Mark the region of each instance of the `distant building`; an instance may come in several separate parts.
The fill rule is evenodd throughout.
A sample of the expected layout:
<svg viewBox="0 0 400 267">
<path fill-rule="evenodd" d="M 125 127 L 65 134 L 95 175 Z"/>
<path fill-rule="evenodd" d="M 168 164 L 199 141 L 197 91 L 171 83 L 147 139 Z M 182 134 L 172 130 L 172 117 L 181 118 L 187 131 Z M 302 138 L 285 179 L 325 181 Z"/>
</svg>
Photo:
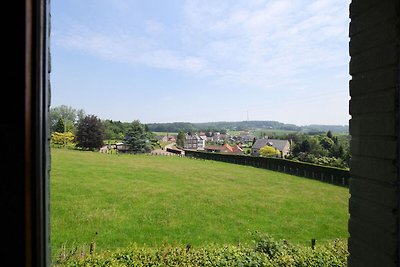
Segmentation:
<svg viewBox="0 0 400 267">
<path fill-rule="evenodd" d="M 176 142 L 176 135 L 159 135 L 155 136 L 155 139 L 161 142 Z"/>
<path fill-rule="evenodd" d="M 259 156 L 260 154 L 260 149 L 268 145 L 271 146 L 280 151 L 281 155 L 279 155 L 283 158 L 288 155 L 289 155 L 291 147 L 291 144 L 289 140 L 270 139 L 266 138 L 264 139 L 260 139 L 256 140 L 251 149 L 251 155 L 254 156 Z"/>
<path fill-rule="evenodd" d="M 198 150 L 204 150 L 205 146 L 206 138 L 207 140 L 206 136 L 200 136 L 196 134 L 187 134 L 184 141 L 184 147 L 185 149 Z"/>
<path fill-rule="evenodd" d="M 168 142 L 176 142 L 176 140 L 177 136 L 175 135 L 171 135 L 173 136 L 168 136 Z"/>
<path fill-rule="evenodd" d="M 232 146 L 228 145 L 230 144 L 225 144 L 223 145 L 212 145 L 205 147 L 205 151 L 207 152 L 216 153 L 227 153 L 232 154 L 243 155 L 244 153 L 242 149 L 238 145 Z"/>
<path fill-rule="evenodd" d="M 154 138 L 157 140 L 161 142 L 167 142 L 168 140 L 168 136 L 162 136 L 158 135 Z"/>
</svg>

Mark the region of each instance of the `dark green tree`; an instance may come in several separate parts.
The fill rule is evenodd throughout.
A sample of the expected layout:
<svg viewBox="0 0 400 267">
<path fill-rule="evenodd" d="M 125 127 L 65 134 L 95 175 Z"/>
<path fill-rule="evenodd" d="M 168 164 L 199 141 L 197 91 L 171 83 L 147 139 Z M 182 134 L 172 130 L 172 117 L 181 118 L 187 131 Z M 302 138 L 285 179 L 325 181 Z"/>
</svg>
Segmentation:
<svg viewBox="0 0 400 267">
<path fill-rule="evenodd" d="M 179 132 L 177 136 L 176 144 L 178 147 L 182 147 L 182 148 L 184 147 L 184 143 L 186 135 L 184 132 Z"/>
<path fill-rule="evenodd" d="M 301 142 L 300 147 L 300 151 L 302 152 L 306 152 L 306 153 L 311 151 L 311 145 L 309 141 L 310 140 L 305 139 L 305 140 Z"/>
<path fill-rule="evenodd" d="M 100 119 L 93 115 L 89 115 L 80 120 L 77 128 L 76 139 L 77 146 L 82 148 L 91 150 L 98 149 L 103 145 L 104 135 L 104 128 L 102 123 Z"/>
<path fill-rule="evenodd" d="M 342 145 L 336 145 L 335 143 L 334 147 L 333 145 L 330 151 L 330 156 L 332 157 L 339 158 L 343 158 L 345 156 L 345 152 L 344 149 Z"/>
<path fill-rule="evenodd" d="M 333 138 L 332 132 L 330 130 L 328 131 L 326 136 L 331 139 Z"/>
<path fill-rule="evenodd" d="M 122 141 L 124 138 L 126 134 L 127 129 L 130 124 L 130 123 L 118 121 L 108 120 L 109 119 L 101 121 L 103 123 L 105 130 L 105 139 L 109 139 L 118 140 Z"/>
<path fill-rule="evenodd" d="M 62 118 L 59 118 L 57 122 L 55 124 L 53 128 L 53 132 L 64 133 L 64 122 Z"/>
<path fill-rule="evenodd" d="M 147 153 L 151 151 L 151 143 L 148 132 L 146 132 L 145 125 L 141 124 L 139 120 L 136 120 L 131 123 L 129 128 L 128 129 L 125 137 L 125 141 L 129 146 L 129 150 L 134 153 Z"/>
<path fill-rule="evenodd" d="M 325 149 L 329 150 L 334 146 L 334 142 L 331 138 L 327 137 L 323 137 L 320 141 L 320 145 Z"/>
</svg>

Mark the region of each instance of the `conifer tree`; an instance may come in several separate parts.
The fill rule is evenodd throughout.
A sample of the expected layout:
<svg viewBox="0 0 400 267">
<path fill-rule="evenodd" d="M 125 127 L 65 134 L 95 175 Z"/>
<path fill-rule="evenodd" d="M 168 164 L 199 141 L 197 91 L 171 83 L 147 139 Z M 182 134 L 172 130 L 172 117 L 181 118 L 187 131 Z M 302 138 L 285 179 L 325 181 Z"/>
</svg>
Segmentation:
<svg viewBox="0 0 400 267">
<path fill-rule="evenodd" d="M 129 145 L 129 150 L 134 153 L 147 153 L 151 151 L 151 143 L 149 139 L 149 135 L 146 131 L 145 126 L 141 124 L 139 120 L 134 120 L 131 124 L 127 131 L 125 138 L 125 142 Z"/>
</svg>

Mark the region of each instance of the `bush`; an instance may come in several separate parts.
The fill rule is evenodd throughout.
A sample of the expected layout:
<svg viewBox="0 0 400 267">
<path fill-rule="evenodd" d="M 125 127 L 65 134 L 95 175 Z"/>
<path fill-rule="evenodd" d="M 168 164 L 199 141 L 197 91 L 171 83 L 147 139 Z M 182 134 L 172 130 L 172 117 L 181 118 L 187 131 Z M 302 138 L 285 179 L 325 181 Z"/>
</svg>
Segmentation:
<svg viewBox="0 0 400 267">
<path fill-rule="evenodd" d="M 51 135 L 51 145 L 52 145 L 56 147 L 64 147 L 64 145 L 68 147 L 75 146 L 75 135 L 71 132 L 62 133 L 60 132 L 53 132 Z"/>
<path fill-rule="evenodd" d="M 275 240 L 270 235 L 254 233 L 254 246 L 236 246 L 232 245 L 222 246 L 214 246 L 194 248 L 190 246 L 178 246 L 164 245 L 157 248 L 141 247 L 135 245 L 113 252 L 103 252 L 99 254 L 84 256 L 80 252 L 58 261 L 55 265 L 60 266 L 76 267 L 85 266 L 171 266 L 249 266 L 284 267 L 292 266 L 301 267 L 338 267 L 347 266 L 347 260 L 348 254 L 346 241 L 336 240 L 328 244 L 317 246 L 313 249 L 309 247 L 291 245 L 286 240 Z"/>
</svg>

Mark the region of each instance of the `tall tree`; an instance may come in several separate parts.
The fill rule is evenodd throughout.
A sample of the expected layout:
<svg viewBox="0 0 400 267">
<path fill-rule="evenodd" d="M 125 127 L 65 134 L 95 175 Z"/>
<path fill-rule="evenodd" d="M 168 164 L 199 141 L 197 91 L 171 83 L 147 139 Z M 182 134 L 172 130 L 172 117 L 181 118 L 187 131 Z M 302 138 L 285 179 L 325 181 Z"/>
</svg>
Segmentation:
<svg viewBox="0 0 400 267">
<path fill-rule="evenodd" d="M 59 106 L 50 108 L 49 112 L 50 128 L 53 133 L 54 129 L 54 128 L 60 119 L 64 122 L 70 121 L 75 123 L 76 119 L 76 110 L 73 108 L 69 106 L 63 105 Z"/>
<path fill-rule="evenodd" d="M 131 124 L 127 131 L 125 138 L 125 142 L 129 145 L 129 150 L 134 153 L 146 153 L 151 151 L 151 144 L 148 132 L 146 132 L 145 125 L 141 124 L 139 120 L 134 120 Z"/>
<path fill-rule="evenodd" d="M 325 149 L 329 150 L 334 146 L 334 142 L 331 138 L 327 137 L 322 137 L 320 141 L 321 146 Z"/>
<path fill-rule="evenodd" d="M 78 128 L 76 135 L 76 140 L 77 146 L 86 149 L 92 149 L 90 150 L 99 149 L 103 145 L 104 135 L 104 128 L 102 124 L 100 119 L 99 119 L 94 115 L 88 115 L 79 121 Z"/>
<path fill-rule="evenodd" d="M 64 133 L 65 129 L 64 128 L 64 122 L 62 118 L 59 118 L 57 122 L 53 127 L 53 131 L 52 132 Z"/>
<path fill-rule="evenodd" d="M 78 109 L 80 110 L 76 110 L 76 117 L 75 121 L 79 123 L 79 121 L 85 118 L 86 116 L 86 114 L 84 110 L 82 109 Z"/>
<path fill-rule="evenodd" d="M 300 151 L 302 152 L 306 152 L 306 153 L 311 151 L 311 145 L 309 140 L 306 139 L 302 141 L 300 145 Z"/>
<path fill-rule="evenodd" d="M 333 138 L 333 137 L 332 133 L 329 129 L 326 136 L 331 139 Z"/>
<path fill-rule="evenodd" d="M 184 143 L 186 135 L 184 131 L 183 133 L 182 131 L 178 133 L 176 141 L 176 145 L 179 147 L 183 147 L 182 148 L 184 147 Z"/>
</svg>

